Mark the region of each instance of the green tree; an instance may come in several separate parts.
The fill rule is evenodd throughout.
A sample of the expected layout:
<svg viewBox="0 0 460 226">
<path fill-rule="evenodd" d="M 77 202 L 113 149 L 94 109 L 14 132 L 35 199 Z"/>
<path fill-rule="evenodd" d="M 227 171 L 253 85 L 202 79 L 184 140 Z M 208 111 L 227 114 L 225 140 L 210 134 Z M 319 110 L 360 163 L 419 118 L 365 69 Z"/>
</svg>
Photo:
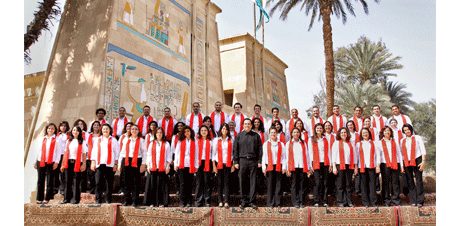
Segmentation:
<svg viewBox="0 0 460 226">
<path fill-rule="evenodd" d="M 24 35 L 24 59 L 27 63 L 31 61 L 29 54 L 29 49 L 31 45 L 37 41 L 41 34 L 43 30 L 49 30 L 50 22 L 52 25 L 52 20 L 57 20 L 57 16 L 59 16 L 61 12 L 60 8 L 58 5 L 57 0 L 45 0 L 39 3 L 38 10 L 34 14 L 34 18 L 27 27 L 27 31 Z"/>
<path fill-rule="evenodd" d="M 347 12 L 354 16 L 355 16 L 354 7 L 350 0 L 278 0 L 273 6 L 270 11 L 270 15 L 273 15 L 276 10 L 280 11 L 280 20 L 286 20 L 288 15 L 294 7 L 300 5 L 302 11 L 303 9 L 307 17 L 311 17 L 308 30 L 312 29 L 315 19 L 322 20 L 323 24 L 323 40 L 325 60 L 326 85 L 327 115 L 332 115 L 332 110 L 334 103 L 334 70 L 333 44 L 332 36 L 331 15 L 335 14 L 338 19 L 342 19 L 344 25 L 347 20 Z M 366 0 L 360 0 L 360 2 L 363 7 L 365 13 L 368 14 L 368 6 Z M 380 0 L 373 0 L 378 3 Z"/>
<path fill-rule="evenodd" d="M 384 85 L 387 93 L 391 100 L 390 100 L 393 104 L 397 104 L 400 108 L 401 112 L 405 114 L 409 114 L 411 107 L 411 106 L 415 104 L 415 102 L 411 100 L 412 94 L 409 92 L 404 90 L 407 88 L 406 84 L 399 83 L 397 82 L 389 81 Z"/>
<path fill-rule="evenodd" d="M 389 76 L 398 76 L 391 71 L 403 68 L 399 61 L 401 57 L 393 55 L 381 40 L 377 43 L 370 41 L 366 36 L 361 36 L 356 43 L 351 44 L 347 47 L 340 47 L 334 52 L 334 56 L 336 71 L 336 73 L 344 76 L 347 80 L 363 84 L 364 82 L 369 81 L 374 84 L 380 82 L 381 84 L 385 84 Z"/>
<path fill-rule="evenodd" d="M 434 99 L 428 102 L 414 104 L 414 110 L 410 112 L 409 117 L 411 118 L 415 132 L 424 138 L 425 147 L 427 152 L 427 157 L 428 169 L 435 171 L 436 167 L 436 100 Z"/>
</svg>

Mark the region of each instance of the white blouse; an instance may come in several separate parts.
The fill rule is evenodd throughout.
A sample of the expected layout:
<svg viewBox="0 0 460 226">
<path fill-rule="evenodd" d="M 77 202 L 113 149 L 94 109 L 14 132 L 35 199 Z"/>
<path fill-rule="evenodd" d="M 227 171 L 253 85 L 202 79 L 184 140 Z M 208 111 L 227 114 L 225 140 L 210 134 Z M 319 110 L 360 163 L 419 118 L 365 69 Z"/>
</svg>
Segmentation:
<svg viewBox="0 0 460 226">
<path fill-rule="evenodd" d="M 321 139 L 319 139 L 317 144 L 318 144 L 319 162 L 324 162 L 324 152 L 325 150 L 324 145 L 324 141 L 322 140 L 326 138 L 324 137 Z M 314 159 L 313 154 L 314 156 L 313 142 L 311 137 L 308 142 L 309 156 L 309 158 L 312 164 L 313 164 Z M 331 163 L 331 155 L 332 151 L 331 148 L 328 148 L 328 157 Z"/>
<path fill-rule="evenodd" d="M 136 139 L 135 139 L 132 137 L 128 138 L 130 139 L 124 139 L 122 142 L 121 148 L 118 160 L 119 160 L 119 165 L 121 165 L 123 160 L 124 157 L 125 159 L 126 154 L 126 150 L 128 141 L 130 140 L 129 148 L 128 152 L 128 156 L 129 158 L 133 158 L 135 150 Z M 145 156 L 146 152 L 145 142 L 143 138 L 140 138 L 138 154 L 137 158 L 142 158 L 142 165 L 143 163 L 144 165 L 145 158 L 143 158 Z"/>
<path fill-rule="evenodd" d="M 43 142 L 43 139 L 46 139 L 45 161 L 45 163 L 46 163 L 50 154 L 51 146 L 52 139 L 55 138 L 55 145 L 53 154 L 52 159 L 53 163 L 59 163 L 61 156 L 62 149 L 63 145 L 62 144 L 61 145 L 62 141 L 60 138 L 53 134 L 51 137 L 45 136 L 39 141 Z M 36 160 L 40 162 L 41 161 L 42 151 L 42 144 L 41 142 L 39 147 L 36 151 Z M 64 142 L 64 149 L 65 147 L 65 140 Z"/>
<path fill-rule="evenodd" d="M 175 166 L 179 166 L 180 165 L 181 155 L 181 146 L 182 142 L 186 142 L 185 148 L 186 148 L 185 152 L 184 161 L 184 167 L 190 167 L 190 159 L 191 157 L 195 165 L 195 167 L 197 170 L 199 166 L 198 155 L 198 148 L 196 148 L 197 144 L 197 142 L 195 139 L 195 151 L 194 156 L 190 156 L 190 146 L 192 142 L 191 140 L 186 139 L 182 141 L 178 141 L 178 142 L 174 151 L 174 164 Z"/>
<path fill-rule="evenodd" d="M 76 139 L 72 139 L 74 140 L 70 141 L 69 149 L 69 157 L 68 159 L 76 160 L 78 151 L 78 145 L 79 147 L 78 140 Z M 83 141 L 82 146 L 82 152 L 80 158 L 82 162 L 84 161 L 83 156 L 84 153 L 85 155 L 88 151 L 87 142 L 85 141 Z M 68 142 L 69 144 L 69 141 L 67 141 L 66 145 L 66 147 Z"/>
<path fill-rule="evenodd" d="M 292 142 L 294 165 L 295 168 L 303 168 L 304 167 L 303 150 L 301 143 L 299 141 L 295 141 L 293 140 Z M 289 164 L 290 156 L 289 151 L 291 146 L 291 142 L 289 140 L 286 145 L 286 155 L 284 165 L 286 165 L 286 170 L 289 166 Z M 306 145 L 304 141 L 305 146 L 306 158 L 306 160 L 308 164 L 308 170 L 312 169 L 312 167 L 310 163 L 310 155 L 311 149 L 309 149 L 307 143 Z"/>
<path fill-rule="evenodd" d="M 380 162 L 382 163 L 386 163 L 385 155 L 384 152 L 382 142 L 385 142 L 388 152 L 388 156 L 390 161 L 393 162 L 392 149 L 392 144 L 391 140 L 389 140 L 383 139 L 374 143 L 378 144 L 376 146 L 378 147 L 380 158 Z M 401 151 L 400 146 L 397 140 L 395 140 L 396 148 L 396 153 L 397 161 L 400 165 L 402 169 L 403 168 L 403 164 Z"/>
<path fill-rule="evenodd" d="M 358 160 L 357 152 L 356 151 L 352 143 L 351 148 L 352 148 L 351 151 L 349 145 L 345 142 L 343 142 L 344 156 L 345 164 L 350 164 L 350 153 L 353 152 L 354 154 L 354 158 L 352 164 L 357 164 Z M 341 164 L 340 160 L 339 143 L 342 141 L 335 141 L 333 145 L 332 146 L 332 163 L 335 164 Z"/>
<path fill-rule="evenodd" d="M 426 155 L 426 151 L 424 143 L 422 137 L 421 137 L 418 135 L 412 135 L 415 136 L 416 148 L 416 157 L 414 158 L 417 158 L 423 155 Z M 401 151 L 402 153 L 403 149 L 404 140 L 406 140 L 406 151 L 407 157 L 409 161 L 412 160 L 411 157 L 411 147 L 412 141 L 411 137 L 406 137 L 401 140 Z"/>
<path fill-rule="evenodd" d="M 371 158 L 372 158 L 371 153 L 371 145 L 370 141 L 362 140 L 356 144 L 356 149 L 358 162 L 357 163 L 358 169 L 361 165 L 361 162 L 364 162 L 365 168 L 370 168 Z M 374 142 L 374 157 L 373 155 L 374 161 L 374 167 L 375 167 L 379 166 L 381 161 L 376 142 Z M 360 154 L 360 150 L 359 152 L 361 146 L 362 146 L 364 158 L 362 160 Z"/>
<path fill-rule="evenodd" d="M 147 166 L 148 171 L 152 168 L 152 155 L 153 147 L 155 144 L 156 148 L 156 160 L 155 158 L 157 168 L 159 168 L 160 162 L 161 152 L 161 148 L 162 142 L 161 142 L 154 141 L 149 144 L 148 150 L 146 156 L 146 160 L 144 161 Z M 166 144 L 165 145 L 164 163 L 165 171 L 167 166 L 171 163 L 172 159 L 172 155 L 171 148 L 169 143 L 165 141 L 162 141 Z"/>
<path fill-rule="evenodd" d="M 285 145 L 281 142 L 276 141 L 276 142 L 269 140 L 263 144 L 262 164 L 262 170 L 265 171 L 267 167 L 268 161 L 268 142 L 272 143 L 271 144 L 272 160 L 272 164 L 275 165 L 277 164 L 278 156 L 278 144 L 280 144 L 282 148 L 281 160 L 280 162 L 282 165 L 282 170 L 286 170 L 287 168 L 286 164 L 284 164 L 286 160 L 286 152 Z"/>
<path fill-rule="evenodd" d="M 92 152 L 90 158 L 92 161 L 96 161 L 96 165 L 97 169 L 101 164 L 106 164 L 107 167 L 113 167 L 115 163 L 118 159 L 120 150 L 119 145 L 116 139 L 117 138 L 111 137 L 107 138 L 103 136 L 101 136 L 101 137 L 94 140 L 93 143 Z M 111 138 L 111 145 L 112 153 L 111 155 L 112 159 L 111 164 L 107 165 L 108 157 L 108 151 L 109 138 Z M 100 143 L 100 152 L 101 150 L 100 158 L 100 162 L 97 161 L 98 152 L 99 146 L 99 141 Z"/>
<path fill-rule="evenodd" d="M 227 156 L 228 150 L 228 137 L 225 138 L 227 139 L 222 139 L 222 137 L 217 137 L 219 138 L 214 138 L 212 142 L 212 149 L 213 149 L 212 153 L 213 153 L 212 157 L 212 161 L 215 161 L 217 164 L 219 159 L 218 146 L 218 141 L 221 140 L 222 140 L 222 160 L 223 164 L 226 164 L 227 162 L 228 154 Z M 230 157 L 232 161 L 233 156 L 230 156 Z M 232 140 L 232 148 L 233 146 L 233 138 Z M 232 155 L 232 150 L 230 152 Z"/>
</svg>

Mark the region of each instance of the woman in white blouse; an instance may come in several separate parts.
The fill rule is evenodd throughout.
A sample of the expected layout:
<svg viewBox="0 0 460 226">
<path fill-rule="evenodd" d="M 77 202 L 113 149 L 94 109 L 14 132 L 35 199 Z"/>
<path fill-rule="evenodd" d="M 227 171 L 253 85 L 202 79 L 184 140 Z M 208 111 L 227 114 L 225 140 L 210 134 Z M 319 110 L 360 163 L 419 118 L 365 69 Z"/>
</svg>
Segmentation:
<svg viewBox="0 0 460 226">
<path fill-rule="evenodd" d="M 378 151 L 376 145 L 373 141 L 369 128 L 363 127 L 361 131 L 360 136 L 362 140 L 356 144 L 357 155 L 358 159 L 358 166 L 361 177 L 361 194 L 362 202 L 365 207 L 375 207 L 377 200 L 375 181 L 377 179 L 376 174 L 380 172 L 380 159 Z"/>
<path fill-rule="evenodd" d="M 95 174 L 95 185 L 96 203 L 100 204 L 104 202 L 104 193 L 105 195 L 105 203 L 112 203 L 112 190 L 114 177 L 114 173 L 116 172 L 118 165 L 119 146 L 116 138 L 111 136 L 112 132 L 112 127 L 108 124 L 104 124 L 102 127 L 102 136 L 95 139 L 91 156 L 91 169 Z"/>
<path fill-rule="evenodd" d="M 213 151 L 213 169 L 217 176 L 217 186 L 219 207 L 225 206 L 225 209 L 229 207 L 228 201 L 229 199 L 229 182 L 230 174 L 233 170 L 232 158 L 233 142 L 232 136 L 230 134 L 230 128 L 228 124 L 224 123 L 218 132 L 218 137 L 213 139 L 212 143 Z"/>
<path fill-rule="evenodd" d="M 196 143 L 198 155 L 197 155 L 199 167 L 196 173 L 196 193 L 195 191 L 196 206 L 199 207 L 206 205 L 206 207 L 210 207 L 211 197 L 211 178 L 213 173 L 212 170 L 212 163 L 213 151 L 209 128 L 203 124 L 199 128 L 199 132 Z"/>
<path fill-rule="evenodd" d="M 267 206 L 272 207 L 280 207 L 281 185 L 281 177 L 283 173 L 285 173 L 287 166 L 284 164 L 285 160 L 285 148 L 283 142 L 279 141 L 277 137 L 277 130 L 274 126 L 269 129 L 270 139 L 266 141 L 263 145 L 262 164 L 262 170 L 264 174 L 267 178 Z M 275 121 L 275 123 L 279 121 Z"/>
<path fill-rule="evenodd" d="M 36 160 L 37 160 L 34 164 L 34 168 L 37 169 L 38 176 L 37 187 L 37 204 L 44 204 L 48 203 L 50 199 L 52 199 L 54 195 L 54 191 L 53 191 L 55 179 L 53 178 L 59 176 L 54 172 L 57 168 L 60 160 L 61 146 L 61 140 L 56 137 L 57 133 L 57 126 L 53 123 L 49 123 L 45 128 L 45 134 L 43 138 L 42 144 L 40 148 L 36 150 Z M 45 193 L 45 181 L 46 183 L 46 196 Z"/>
<path fill-rule="evenodd" d="M 381 162 L 380 166 L 382 178 L 382 188 L 381 192 L 384 203 L 386 206 L 395 205 L 400 205 L 400 197 L 399 199 L 400 189 L 399 174 L 404 172 L 403 162 L 402 159 L 399 142 L 393 138 L 393 130 L 387 126 L 382 127 L 383 138 L 378 142 L 376 142 L 379 150 Z"/>
<path fill-rule="evenodd" d="M 180 133 L 179 140 L 174 150 L 175 154 L 174 165 L 175 170 L 178 172 L 180 185 L 179 191 L 180 195 L 179 199 L 180 203 L 180 207 L 189 207 L 193 204 L 192 193 L 192 186 L 194 174 L 199 166 L 198 161 L 198 151 L 196 147 L 195 135 L 193 130 L 189 126 L 185 126 L 182 133 Z"/>
<path fill-rule="evenodd" d="M 291 197 L 292 205 L 297 208 L 303 208 L 304 192 L 304 182 L 311 172 L 311 166 L 309 158 L 309 151 L 307 143 L 301 138 L 301 130 L 296 127 L 291 130 L 290 141 L 286 145 L 286 152 L 285 163 L 284 163 L 287 167 L 286 175 L 291 178 Z"/>
<path fill-rule="evenodd" d="M 414 134 L 413 127 L 409 124 L 404 124 L 402 129 L 406 137 L 401 140 L 401 148 L 404 164 L 409 191 L 409 198 L 412 206 L 423 206 L 424 202 L 424 193 L 423 180 L 422 175 L 425 168 L 426 160 L 426 151 L 423 140 L 420 136 Z M 415 182 L 413 181 L 415 176 Z"/>
<path fill-rule="evenodd" d="M 124 200 L 123 205 L 125 206 L 129 205 L 136 206 L 140 204 L 141 202 L 139 195 L 141 176 L 145 171 L 145 164 L 142 164 L 145 160 L 144 156 L 146 152 L 145 148 L 144 139 L 140 137 L 141 135 L 140 130 L 136 124 L 133 124 L 130 129 L 131 133 L 130 137 L 122 142 L 120 154 L 118 160 L 118 171 L 124 171 L 124 184 L 125 188 L 124 195 Z"/>
<path fill-rule="evenodd" d="M 342 207 L 346 206 L 353 207 L 351 199 L 352 183 L 352 174 L 356 175 L 358 173 L 356 165 L 357 161 L 356 151 L 350 141 L 350 134 L 347 128 L 343 127 L 338 130 L 338 134 L 337 139 L 334 143 L 332 147 L 332 156 L 333 172 L 337 177 L 336 185 L 337 187 L 336 201 L 338 206 Z"/>
<path fill-rule="evenodd" d="M 154 139 L 149 145 L 147 151 L 146 157 L 144 163 L 146 164 L 147 172 L 146 182 L 144 196 L 144 205 L 153 207 L 155 206 L 164 207 L 169 196 L 165 188 L 167 182 L 168 184 L 168 179 L 167 175 L 170 170 L 170 164 L 172 160 L 172 156 L 169 142 L 167 142 L 164 130 L 162 127 L 158 127 L 155 131 Z"/>
<path fill-rule="evenodd" d="M 321 205 L 325 207 L 329 206 L 328 205 L 327 200 L 327 183 L 329 175 L 332 171 L 331 156 L 331 151 L 329 143 L 327 139 L 324 135 L 324 127 L 322 123 L 318 123 L 313 127 L 314 134 L 309 140 L 308 145 L 310 164 L 313 170 L 314 179 L 315 183 L 313 188 L 314 202 L 314 206 L 317 207 Z"/>
<path fill-rule="evenodd" d="M 64 155 L 64 159 L 61 167 L 61 171 L 65 173 L 66 182 L 64 196 L 64 200 L 59 203 L 63 204 L 68 203 L 77 204 L 80 202 L 81 194 L 80 185 L 82 174 L 86 169 L 87 144 L 85 140 L 84 142 L 82 131 L 80 127 L 74 126 L 72 129 L 70 137 L 66 144 Z"/>
</svg>

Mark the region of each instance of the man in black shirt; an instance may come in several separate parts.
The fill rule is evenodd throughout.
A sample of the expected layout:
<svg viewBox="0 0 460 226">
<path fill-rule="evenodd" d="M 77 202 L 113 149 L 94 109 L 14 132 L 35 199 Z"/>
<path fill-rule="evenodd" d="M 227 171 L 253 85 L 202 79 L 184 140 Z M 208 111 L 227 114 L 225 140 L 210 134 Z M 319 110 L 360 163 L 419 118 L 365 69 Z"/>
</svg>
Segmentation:
<svg viewBox="0 0 460 226">
<path fill-rule="evenodd" d="M 240 133 L 239 133 L 235 139 L 233 147 L 233 159 L 235 168 L 240 170 L 239 171 L 240 194 L 242 196 L 240 208 L 243 208 L 249 206 L 255 209 L 258 207 L 253 203 L 255 200 L 256 178 L 257 167 L 261 167 L 262 151 L 262 143 L 259 134 L 251 130 L 252 128 L 252 122 L 249 118 L 245 118 L 243 126 L 244 130 Z"/>
</svg>

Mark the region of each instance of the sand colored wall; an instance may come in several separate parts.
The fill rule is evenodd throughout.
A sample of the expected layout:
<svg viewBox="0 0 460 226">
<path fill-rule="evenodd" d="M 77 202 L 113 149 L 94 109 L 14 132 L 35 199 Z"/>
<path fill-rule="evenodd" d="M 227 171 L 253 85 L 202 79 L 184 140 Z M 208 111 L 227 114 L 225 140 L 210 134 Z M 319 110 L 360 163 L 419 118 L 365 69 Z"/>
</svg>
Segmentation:
<svg viewBox="0 0 460 226">
<path fill-rule="evenodd" d="M 24 140 L 26 140 L 29 133 L 29 130 L 31 127 L 33 117 L 36 111 L 37 102 L 40 94 L 42 83 L 45 75 L 44 71 L 30 74 L 24 76 Z"/>
</svg>

